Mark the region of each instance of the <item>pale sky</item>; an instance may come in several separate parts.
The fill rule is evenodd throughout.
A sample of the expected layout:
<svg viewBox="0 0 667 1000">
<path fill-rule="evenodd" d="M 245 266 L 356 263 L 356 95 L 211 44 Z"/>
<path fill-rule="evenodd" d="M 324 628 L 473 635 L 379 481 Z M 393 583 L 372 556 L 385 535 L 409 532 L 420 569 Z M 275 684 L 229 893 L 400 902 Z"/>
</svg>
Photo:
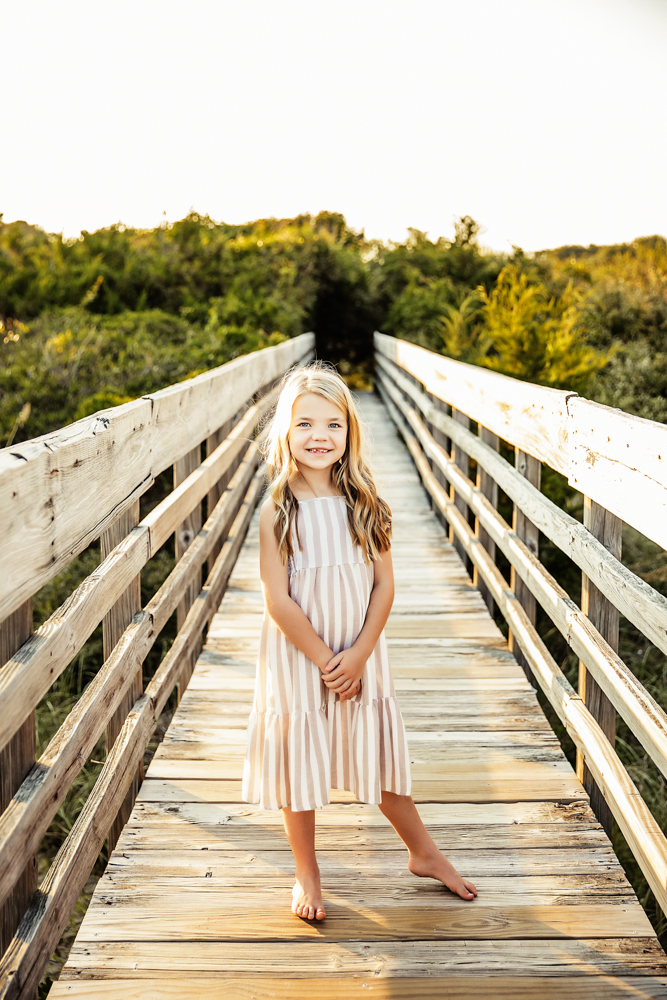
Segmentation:
<svg viewBox="0 0 667 1000">
<path fill-rule="evenodd" d="M 1 0 L 0 23 L 3 68 L 0 95 L 0 208 L 6 222 L 19 218 L 69 236 L 117 222 L 147 228 L 183 217 L 191 207 L 228 223 L 326 210 L 343 212 L 350 225 L 375 238 L 403 240 L 410 225 L 435 236 L 452 234 L 454 218 L 469 213 L 484 227 L 483 243 L 500 251 L 516 244 L 528 251 L 557 245 L 619 242 L 667 230 L 667 0 L 195 0 Z"/>
</svg>

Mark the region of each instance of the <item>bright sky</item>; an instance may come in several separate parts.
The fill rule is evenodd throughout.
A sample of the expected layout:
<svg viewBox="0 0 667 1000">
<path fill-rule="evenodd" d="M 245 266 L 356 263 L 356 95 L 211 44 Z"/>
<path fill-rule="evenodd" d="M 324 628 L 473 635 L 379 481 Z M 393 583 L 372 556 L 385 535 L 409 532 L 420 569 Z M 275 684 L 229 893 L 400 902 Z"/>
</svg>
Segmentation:
<svg viewBox="0 0 667 1000">
<path fill-rule="evenodd" d="M 148 227 L 183 217 L 191 207 L 227 223 L 333 209 L 370 237 L 403 240 L 409 225 L 436 235 L 452 235 L 454 218 L 468 213 L 484 226 L 483 242 L 498 250 L 516 244 L 528 250 L 574 243 L 611 243 L 667 230 L 667 0 L 120 0 L 3 0 L 0 12 L 2 54 L 0 206 L 6 222 L 20 218 L 70 236 L 116 222 Z"/>
</svg>

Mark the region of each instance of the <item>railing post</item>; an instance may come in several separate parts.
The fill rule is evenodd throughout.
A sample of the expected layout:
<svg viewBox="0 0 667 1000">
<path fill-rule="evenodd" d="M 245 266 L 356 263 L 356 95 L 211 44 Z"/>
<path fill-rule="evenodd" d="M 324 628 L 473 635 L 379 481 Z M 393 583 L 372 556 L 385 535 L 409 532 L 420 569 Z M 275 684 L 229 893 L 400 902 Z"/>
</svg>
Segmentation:
<svg viewBox="0 0 667 1000">
<path fill-rule="evenodd" d="M 103 620 L 103 656 L 106 661 L 136 613 L 141 610 L 141 578 L 140 574 L 133 579 Z M 137 500 L 100 536 L 101 559 L 105 558 L 130 532 L 140 521 L 140 504 Z M 117 710 L 109 721 L 106 731 L 106 749 L 110 751 L 132 707 L 143 691 L 142 671 L 141 667 L 136 673 L 130 686 Z M 143 778 L 143 765 L 140 764 L 126 797 L 108 832 L 109 851 L 113 850 L 122 830 L 128 819 Z"/>
<path fill-rule="evenodd" d="M 582 573 L 582 609 L 593 625 L 614 650 L 618 652 L 619 632 L 619 611 Z M 604 546 L 614 556 L 620 561 L 622 550 L 622 520 L 588 497 L 584 497 L 584 525 Z M 612 747 L 615 743 L 616 712 L 612 704 L 587 670 L 584 663 L 579 661 L 579 695 L 606 735 Z M 608 805 L 586 766 L 582 754 L 577 750 L 577 774 L 589 795 L 592 810 L 607 833 L 611 837 L 613 819 Z"/>
<path fill-rule="evenodd" d="M 498 502 L 498 486 L 493 477 L 478 464 L 476 485 L 479 490 L 490 502 L 496 509 Z M 496 546 L 487 531 L 480 525 L 478 517 L 475 521 L 475 532 L 485 550 L 489 553 L 490 557 L 495 561 Z M 494 602 L 490 592 L 475 567 L 473 574 L 473 583 L 479 590 L 488 607 L 489 612 L 493 615 Z M 479 438 L 497 452 L 499 448 L 499 439 L 497 435 L 483 426 L 479 426 Z"/>
<path fill-rule="evenodd" d="M 426 424 L 436 443 L 440 445 L 449 454 L 451 447 L 451 441 L 443 432 L 429 421 L 425 420 Z M 437 465 L 429 459 L 429 463 L 436 479 L 445 489 L 449 488 L 448 481 Z M 449 408 L 447 404 L 438 397 L 431 393 L 427 393 L 428 397 L 435 407 L 443 413 L 448 414 Z M 438 519 L 447 530 L 448 528 L 448 523 L 445 517 L 438 507 L 432 497 L 431 502 L 432 509 Z M 421 383 L 417 383 L 421 389 Z"/>
<path fill-rule="evenodd" d="M 177 562 L 182 557 L 202 527 L 202 509 L 199 503 L 179 526 L 175 533 L 175 557 Z M 201 450 L 199 445 L 175 462 L 173 468 L 174 489 L 189 476 L 201 463 Z M 177 609 L 177 630 L 180 631 L 190 608 L 201 590 L 201 569 L 188 587 L 184 597 Z M 178 701 L 189 681 L 201 647 L 201 643 L 184 664 L 178 686 Z"/>
<path fill-rule="evenodd" d="M 207 517 L 211 515 L 213 510 L 222 496 L 228 484 L 244 457 L 240 453 L 222 477 L 212 488 L 207 495 Z M 206 453 L 209 457 L 231 432 L 243 415 L 244 410 L 241 409 L 224 423 L 217 431 L 206 439 Z M 214 546 L 208 559 L 208 566 L 212 567 L 224 543 L 221 539 Z"/>
<path fill-rule="evenodd" d="M 458 446 L 452 441 L 451 458 L 465 476 L 469 476 L 469 456 Z M 472 576 L 472 564 L 461 544 L 456 537 L 453 528 L 449 527 L 449 539 L 453 544 L 470 576 Z M 453 485 L 450 489 L 450 496 L 458 509 L 463 515 L 468 523 L 470 519 L 469 508 L 462 498 L 456 494 Z M 451 413 L 452 418 L 463 427 L 469 430 L 470 421 L 469 417 L 452 406 Z"/>
<path fill-rule="evenodd" d="M 11 800 L 35 762 L 36 744 L 35 715 L 34 709 L 29 714 L 22 726 L 0 752 L 0 813 L 4 812 Z M 30 900 L 37 887 L 37 858 L 33 857 L 22 873 L 0 910 L 0 957 L 4 954 L 12 939 Z M 32 599 L 30 598 L 0 624 L 0 664 L 4 665 L 32 634 Z"/>
<path fill-rule="evenodd" d="M 539 530 L 515 504 L 513 514 L 513 529 L 537 558 L 539 547 Z M 515 447 L 515 467 L 532 485 L 539 489 L 541 485 L 541 461 Z M 536 619 L 536 599 L 512 566 L 510 586 L 534 626 Z M 508 641 L 509 648 L 514 654 L 517 661 L 522 667 L 528 678 L 532 680 L 532 672 L 510 629 Z"/>
</svg>

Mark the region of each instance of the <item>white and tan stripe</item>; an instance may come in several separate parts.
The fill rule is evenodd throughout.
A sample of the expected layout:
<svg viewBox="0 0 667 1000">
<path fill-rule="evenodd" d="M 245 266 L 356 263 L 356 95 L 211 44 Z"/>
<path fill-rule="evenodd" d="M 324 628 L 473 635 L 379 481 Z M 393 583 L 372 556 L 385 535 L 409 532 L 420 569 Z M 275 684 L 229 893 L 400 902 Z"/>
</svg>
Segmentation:
<svg viewBox="0 0 667 1000">
<path fill-rule="evenodd" d="M 329 802 L 329 788 L 351 790 L 361 802 L 380 803 L 382 790 L 410 795 L 410 774 L 406 735 L 395 695 L 384 632 L 367 662 L 359 696 L 344 703 L 324 686 L 320 669 L 285 637 L 265 612 L 261 634 L 253 706 L 248 725 L 248 747 L 243 780 L 243 799 L 271 810 L 287 806 L 296 811 L 318 808 Z M 363 625 L 374 581 L 374 565 L 365 563 L 360 547 L 352 542 L 344 499 L 333 496 L 299 503 L 299 546 L 294 536 L 294 556 L 289 565 L 290 596 L 303 610 L 320 636 L 335 653 L 352 646 Z"/>
</svg>

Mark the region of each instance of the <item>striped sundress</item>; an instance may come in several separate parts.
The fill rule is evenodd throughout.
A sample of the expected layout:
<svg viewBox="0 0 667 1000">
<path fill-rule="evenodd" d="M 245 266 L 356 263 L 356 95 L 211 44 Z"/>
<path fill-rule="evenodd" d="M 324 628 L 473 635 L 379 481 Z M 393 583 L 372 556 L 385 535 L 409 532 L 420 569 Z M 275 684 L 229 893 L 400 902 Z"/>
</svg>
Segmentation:
<svg viewBox="0 0 667 1000">
<path fill-rule="evenodd" d="M 243 776 L 243 800 L 271 810 L 288 806 L 297 812 L 327 805 L 331 788 L 351 790 L 361 802 L 379 804 L 382 789 L 408 796 L 411 787 L 407 742 L 401 713 L 395 696 L 384 631 L 365 666 L 360 694 L 344 702 L 324 685 L 320 669 L 284 636 L 265 610 L 259 650 L 254 700 L 248 727 L 248 746 Z M 361 548 L 353 542 L 348 526 L 346 501 L 341 497 L 325 497 L 299 502 L 298 522 L 300 544 L 293 533 L 294 556 L 288 563 L 290 597 L 302 608 L 320 637 L 336 653 L 351 646 L 363 627 L 374 580 L 374 563 L 365 563 Z"/>
</svg>

